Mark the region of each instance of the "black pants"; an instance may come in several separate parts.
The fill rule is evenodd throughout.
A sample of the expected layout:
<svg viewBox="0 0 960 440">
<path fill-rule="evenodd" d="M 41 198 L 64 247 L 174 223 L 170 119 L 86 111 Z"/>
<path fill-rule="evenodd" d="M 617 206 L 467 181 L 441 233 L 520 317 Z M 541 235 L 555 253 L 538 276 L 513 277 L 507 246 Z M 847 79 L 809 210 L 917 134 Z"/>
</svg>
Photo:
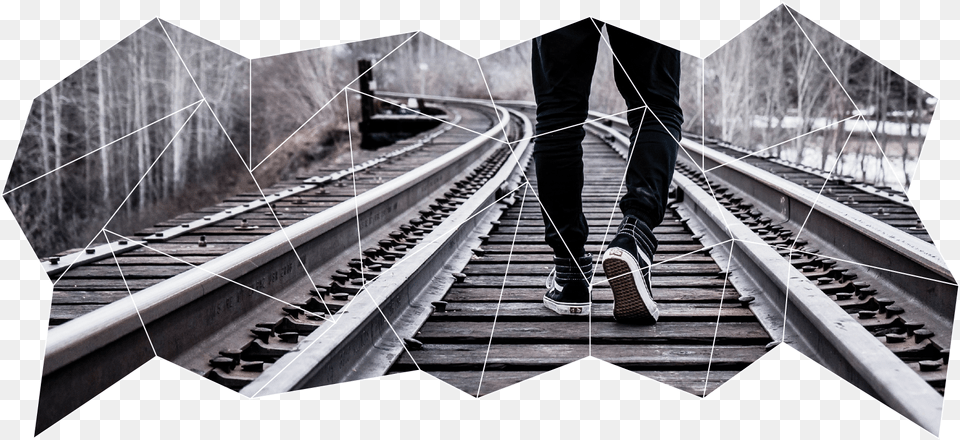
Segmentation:
<svg viewBox="0 0 960 440">
<path fill-rule="evenodd" d="M 581 142 L 586 134 L 581 126 L 567 128 L 586 121 L 591 83 L 600 43 L 608 50 L 597 29 L 605 23 L 586 19 L 536 38 L 533 42 L 532 59 L 532 76 L 537 105 L 536 139 L 533 152 L 546 231 L 546 241 L 557 257 L 576 257 L 583 254 L 589 227 L 582 211 L 582 191 L 584 179 Z M 614 59 L 615 82 L 629 110 L 627 118 L 632 129 L 631 142 L 634 146 L 625 179 L 626 194 L 619 201 L 622 214 L 636 216 L 651 229 L 661 223 L 676 160 L 682 115 L 679 103 L 680 59 L 678 51 L 606 24 Z"/>
</svg>

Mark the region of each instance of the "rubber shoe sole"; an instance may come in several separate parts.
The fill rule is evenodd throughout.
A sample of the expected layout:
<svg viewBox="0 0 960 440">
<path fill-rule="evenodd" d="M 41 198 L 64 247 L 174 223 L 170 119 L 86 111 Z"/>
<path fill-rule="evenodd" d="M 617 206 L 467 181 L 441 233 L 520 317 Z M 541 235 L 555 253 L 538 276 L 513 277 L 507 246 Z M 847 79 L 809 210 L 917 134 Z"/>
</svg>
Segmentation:
<svg viewBox="0 0 960 440">
<path fill-rule="evenodd" d="M 639 265 L 629 252 L 623 249 L 614 247 L 607 250 L 603 256 L 602 266 L 613 293 L 614 299 L 614 317 L 616 321 L 626 323 L 654 324 L 659 318 L 659 311 L 644 281 Z"/>
<path fill-rule="evenodd" d="M 590 303 L 568 303 L 555 301 L 545 295 L 543 296 L 543 305 L 547 308 L 561 315 L 578 316 L 584 316 L 590 314 Z"/>
</svg>

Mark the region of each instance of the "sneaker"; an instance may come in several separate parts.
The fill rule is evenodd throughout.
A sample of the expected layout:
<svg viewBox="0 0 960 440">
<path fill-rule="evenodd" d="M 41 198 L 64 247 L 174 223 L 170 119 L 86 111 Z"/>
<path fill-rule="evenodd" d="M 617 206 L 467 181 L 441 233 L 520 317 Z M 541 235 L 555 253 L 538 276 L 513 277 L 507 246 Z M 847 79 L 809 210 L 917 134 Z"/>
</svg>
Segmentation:
<svg viewBox="0 0 960 440">
<path fill-rule="evenodd" d="M 590 314 L 590 290 L 589 281 L 593 276 L 593 269 L 592 254 L 587 254 L 575 260 L 570 258 L 554 258 L 555 267 L 548 276 L 546 284 L 548 291 L 543 297 L 543 303 L 545 307 L 561 315 L 584 316 Z"/>
<path fill-rule="evenodd" d="M 655 237 L 653 242 L 647 237 L 654 237 L 648 227 L 634 216 L 626 216 L 621 223 L 617 234 L 603 255 L 602 263 L 604 271 L 613 292 L 614 300 L 614 317 L 618 322 L 648 324 L 654 324 L 659 319 L 659 310 L 651 295 L 649 274 L 653 251 L 656 246 Z"/>
</svg>

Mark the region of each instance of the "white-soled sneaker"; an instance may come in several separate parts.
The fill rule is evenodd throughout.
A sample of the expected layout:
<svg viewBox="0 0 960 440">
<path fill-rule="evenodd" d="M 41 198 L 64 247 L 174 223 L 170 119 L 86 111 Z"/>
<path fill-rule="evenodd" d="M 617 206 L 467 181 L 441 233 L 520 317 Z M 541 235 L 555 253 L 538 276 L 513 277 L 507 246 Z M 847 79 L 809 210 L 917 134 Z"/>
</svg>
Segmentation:
<svg viewBox="0 0 960 440">
<path fill-rule="evenodd" d="M 651 295 L 649 275 L 651 259 L 643 249 L 654 249 L 656 244 L 649 242 L 643 231 L 647 226 L 638 226 L 639 221 L 635 217 L 627 216 L 621 223 L 617 234 L 603 254 L 602 263 L 606 277 L 614 295 L 614 318 L 619 322 L 645 324 L 654 324 L 659 319 L 659 310 Z"/>
<path fill-rule="evenodd" d="M 593 275 L 593 269 L 592 254 L 587 254 L 575 260 L 568 258 L 554 258 L 555 267 L 547 277 L 546 285 L 547 291 L 543 297 L 543 303 L 545 307 L 561 315 L 585 316 L 590 313 L 591 299 L 589 281 Z"/>
</svg>

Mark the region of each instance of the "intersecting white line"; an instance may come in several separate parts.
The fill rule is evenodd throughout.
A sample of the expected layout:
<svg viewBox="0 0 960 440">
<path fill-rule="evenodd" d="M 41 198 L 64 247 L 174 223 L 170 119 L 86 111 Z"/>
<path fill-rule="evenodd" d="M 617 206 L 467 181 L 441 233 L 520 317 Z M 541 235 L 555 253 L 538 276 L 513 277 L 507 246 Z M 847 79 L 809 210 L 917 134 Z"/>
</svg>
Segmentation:
<svg viewBox="0 0 960 440">
<path fill-rule="evenodd" d="M 856 261 L 828 255 L 824 255 L 821 253 L 816 253 L 795 249 L 794 253 L 802 254 L 830 259 L 845 263 L 853 264 L 864 267 L 876 270 L 905 276 L 917 279 L 929 281 L 951 286 L 958 286 L 957 282 L 952 282 L 931 278 L 909 273 L 876 266 Z M 765 245 L 772 248 L 783 250 L 789 250 L 790 246 L 777 245 L 773 245 L 763 242 L 756 242 L 749 240 L 737 239 L 737 241 L 748 244 L 759 245 Z"/>
<path fill-rule="evenodd" d="M 130 191 L 124 199 L 118 206 L 114 212 L 100 229 L 105 229 L 139 186 L 166 151 L 186 126 L 200 107 L 199 104 L 192 112 L 171 138 L 165 147 L 161 151 Z M 59 281 L 70 270 L 77 260 L 75 258 L 53 283 L 55 287 Z M 84 248 L 88 248 L 96 239 L 101 233 L 97 232 Z"/>
<path fill-rule="evenodd" d="M 705 179 L 706 184 L 711 194 L 716 201 L 718 212 L 722 212 L 724 209 L 717 198 L 706 172 L 682 145 L 679 139 L 674 138 L 670 132 L 651 108 L 650 113 L 670 137 L 677 143 L 679 150 L 684 152 L 694 165 L 699 168 Z M 591 22 L 593 23 L 601 38 L 607 46 L 610 51 L 612 57 L 630 83 L 637 95 L 648 109 L 650 108 L 633 81 L 620 61 L 618 56 L 613 50 L 611 45 L 607 39 L 603 34 L 599 26 L 592 17 Z M 730 227 L 725 216 L 721 217 L 728 232 Z M 705 160 L 701 153 L 701 163 Z M 639 136 L 639 127 L 638 129 L 638 138 Z"/>
<path fill-rule="evenodd" d="M 630 162 L 636 149 L 636 143 L 640 136 L 638 130 L 638 134 L 634 139 L 630 147 L 623 174 L 617 191 L 615 194 L 615 200 L 612 207 L 610 216 L 601 241 L 601 246 L 596 259 L 596 266 L 600 266 L 604 247 L 607 243 L 607 237 L 611 228 L 613 219 L 619 205 L 619 199 L 625 183 L 625 180 L 630 168 Z M 588 316 L 589 327 L 588 340 L 588 354 L 592 356 L 592 318 L 593 314 L 592 299 L 592 294 L 589 299 L 591 305 L 590 312 Z M 595 269 L 588 283 L 592 290 L 593 283 L 596 276 L 596 271 Z M 643 124 L 648 108 L 644 107 L 644 111 L 641 117 L 640 127 Z M 653 286 L 649 286 L 651 290 Z"/>
<path fill-rule="evenodd" d="M 248 161 L 247 163 L 249 169 L 249 164 L 252 164 L 252 59 L 248 58 L 248 90 L 249 94 L 248 99 Z"/>
<path fill-rule="evenodd" d="M 431 245 L 457 230 L 460 226 L 475 217 L 483 213 L 487 210 L 523 187 L 528 183 L 523 183 L 515 189 L 508 192 L 504 195 L 471 215 L 461 223 L 441 234 L 432 241 L 424 246 L 419 245 L 409 254 L 405 256 L 394 264 L 370 280 L 371 283 L 388 273 Z M 291 362 L 286 365 L 272 378 L 267 381 L 252 397 L 256 397 L 263 389 L 279 376 L 302 355 L 307 351 L 316 343 L 322 339 L 326 332 L 333 328 L 339 319 L 333 320 L 331 325 L 316 338 L 300 350 Z M 349 301 L 343 307 L 339 313 L 343 313 L 347 311 L 355 301 Z"/>
<path fill-rule="evenodd" d="M 496 104 L 491 91 L 487 82 L 478 58 L 477 62 L 479 70 L 480 69 L 483 80 L 492 104 L 495 110 L 498 120 L 502 121 L 499 108 Z M 556 228 L 556 226 L 546 209 L 544 208 L 542 203 L 536 190 L 531 187 L 534 196 L 543 214 L 547 217 L 547 221 Z M 525 181 L 529 182 L 529 179 L 522 167 L 519 167 L 519 160 L 513 148 L 510 147 L 511 155 Z M 569 255 L 571 259 L 576 259 L 562 235 L 558 234 L 558 237 Z M 583 271 L 578 265 L 576 265 L 582 276 L 586 279 L 585 273 Z M 567 129 L 583 125 L 582 123 L 578 123 L 566 128 Z M 505 128 L 503 129 L 505 138 L 507 138 Z M 592 284 L 588 282 L 588 288 L 592 288 Z"/>
<path fill-rule="evenodd" d="M 724 209 L 717 198 L 709 178 L 704 170 L 682 145 L 679 139 L 674 138 L 670 132 L 652 109 L 648 105 L 624 67 L 607 39 L 603 34 L 599 26 L 592 17 L 591 22 L 593 23 L 601 38 L 607 46 L 613 59 L 617 64 L 645 106 L 649 109 L 651 114 L 664 130 L 678 145 L 679 151 L 683 151 L 695 166 L 698 167 L 705 179 L 706 184 L 711 194 L 716 202 L 718 212 L 723 212 Z M 724 223 L 725 228 L 729 233 L 730 227 L 725 216 L 720 216 Z M 705 160 L 701 153 L 701 161 Z M 638 126 L 638 136 L 640 135 Z"/>
<path fill-rule="evenodd" d="M 392 266 L 388 268 L 369 281 L 371 283 L 375 281 L 415 255 L 422 251 L 434 243 L 442 239 L 446 236 L 453 233 L 461 225 L 481 214 L 491 207 L 499 203 L 503 200 L 509 197 L 514 193 L 525 187 L 529 183 L 523 183 L 515 189 L 509 191 L 504 195 L 477 211 L 449 230 L 441 234 L 436 238 L 424 246 L 419 245 L 414 248 L 414 251 L 406 255 Z"/>
<path fill-rule="evenodd" d="M 507 261 L 500 293 L 498 299 L 490 336 L 486 352 L 482 366 L 476 397 L 480 396 L 483 378 L 492 345 L 492 341 L 494 336 L 496 324 L 509 271 L 516 239 L 520 225 L 519 217 L 513 237 Z M 526 186 L 523 195 L 521 199 L 520 208 L 518 216 L 522 216 L 523 209 L 527 192 L 530 186 Z"/>
<path fill-rule="evenodd" d="M 825 130 L 855 118 L 862 119 L 862 116 L 858 115 L 853 115 L 824 126 L 783 141 L 778 143 L 749 153 L 745 155 L 723 163 L 706 170 L 704 172 L 711 172 L 735 162 L 741 161 L 749 157 L 755 156 L 760 153 L 779 146 L 789 143 L 817 132 Z M 853 131 L 852 128 L 850 134 L 852 135 Z"/>
<path fill-rule="evenodd" d="M 315 289 L 317 286 L 301 257 L 297 251 L 280 220 L 270 203 L 264 203 L 277 223 L 279 229 L 290 247 L 292 252 L 300 264 L 300 265 L 311 284 Z M 247 169 L 253 182 L 261 195 L 264 201 L 266 201 L 267 197 L 251 169 Z M 332 314 L 324 299 L 322 294 L 317 294 L 320 301 L 324 306 L 328 314 Z"/>
<path fill-rule="evenodd" d="M 667 263 L 684 258 L 688 256 L 707 251 L 717 246 L 733 241 L 735 239 L 729 239 L 692 251 L 682 254 L 672 258 L 669 258 L 657 263 L 653 263 L 648 267 L 652 268 Z M 639 268 L 638 270 L 629 272 L 604 280 L 594 282 L 592 285 L 597 286 L 601 285 L 611 280 L 630 275 L 636 272 L 640 272 Z"/>
<path fill-rule="evenodd" d="M 543 207 L 542 201 L 540 200 L 536 190 L 531 188 L 532 192 L 542 212 L 550 223 L 556 229 L 555 224 L 550 217 L 548 212 Z M 519 166 L 520 161 L 513 148 L 509 148 L 512 157 L 518 169 L 526 182 L 530 182 L 523 168 Z M 558 237 L 561 241 L 570 256 L 571 259 L 575 259 L 572 252 L 566 242 L 561 235 L 558 234 Z M 502 122 L 499 109 L 494 102 L 493 105 L 498 118 Z M 576 265 L 582 276 L 586 279 L 585 273 L 583 271 L 578 265 Z M 505 137 L 506 138 L 505 126 L 503 129 Z M 491 102 L 493 102 L 492 93 L 491 95 Z M 489 87 L 487 87 L 488 91 L 489 94 Z"/>
<path fill-rule="evenodd" d="M 713 337 L 704 383 L 703 393 L 701 397 L 705 397 L 707 390 L 709 379 L 719 328 L 722 311 L 723 300 L 725 296 L 726 288 L 728 284 L 728 279 L 731 262 L 733 261 L 733 254 L 735 247 L 735 240 L 730 240 L 730 249 L 724 274 L 724 282 L 720 298 L 714 336 Z"/>
<path fill-rule="evenodd" d="M 478 58 L 477 63 L 481 73 L 484 83 L 498 119 L 502 122 L 500 115 L 500 111 L 497 106 L 483 72 L 482 67 Z M 544 207 L 536 191 L 531 187 L 532 192 L 540 208 L 543 215 L 547 217 L 547 221 L 556 228 L 555 224 L 547 211 Z M 591 312 L 588 316 L 588 354 L 592 353 L 592 315 L 593 311 L 591 306 Z M 508 145 L 511 145 L 510 151 L 518 169 L 526 182 L 530 182 L 523 168 L 519 166 L 519 160 L 512 145 L 508 143 Z M 562 235 L 558 234 L 558 237 L 570 256 L 571 259 L 576 259 Z M 585 280 L 586 280 L 585 274 L 579 264 L 574 264 Z M 561 130 L 572 128 L 586 124 L 584 123 L 578 123 L 562 129 Z M 588 292 L 592 292 L 593 284 L 592 282 L 588 282 Z M 506 135 L 505 126 L 503 129 L 505 139 L 508 139 Z M 609 115 L 604 118 L 599 118 L 596 120 L 613 117 Z M 589 295 L 591 304 L 592 306 L 592 295 Z M 541 135 L 536 135 L 529 138 L 532 139 Z M 559 130 L 555 130 L 550 132 L 551 133 L 555 132 Z M 602 256 L 602 248 L 600 253 Z"/>
<path fill-rule="evenodd" d="M 627 75 L 627 71 L 623 66 L 606 37 L 602 33 L 601 29 L 593 18 L 590 19 L 600 35 L 601 38 L 605 43 L 609 49 L 611 54 L 630 83 L 634 90 L 640 98 L 644 105 L 650 107 L 648 105 L 631 78 Z M 671 137 L 679 145 L 680 141 L 676 138 L 674 138 L 663 122 L 658 118 L 655 112 L 651 111 L 654 117 Z"/>
<path fill-rule="evenodd" d="M 104 145 L 88 152 L 76 158 L 26 182 L 18 186 L 7 191 L 2 194 L 4 196 L 60 170 L 65 167 L 70 165 L 95 153 L 139 132 L 189 108 L 192 106 L 200 104 L 204 99 L 201 99 L 169 114 L 158 119 Z"/>
<path fill-rule="evenodd" d="M 510 144 L 509 140 L 501 140 L 498 138 L 452 123 L 444 119 L 418 111 L 418 110 L 407 107 L 404 107 L 394 102 L 351 88 L 348 85 L 345 90 L 359 94 L 393 106 L 402 107 L 409 111 L 418 115 L 426 117 L 444 124 L 459 128 L 477 135 L 479 137 L 483 137 L 496 142 L 506 144 Z"/>
<path fill-rule="evenodd" d="M 142 247 L 156 252 L 169 258 L 190 266 L 193 269 L 198 269 L 202 271 L 215 276 L 231 283 L 266 297 L 298 309 L 309 315 L 325 320 L 330 320 L 322 315 L 308 311 L 296 305 L 248 286 L 209 270 L 200 265 L 193 264 L 181 258 L 177 257 L 143 243 Z M 120 238 L 131 242 L 136 240 L 124 236 L 118 233 L 106 229 L 102 229 L 103 232 L 108 232 Z"/>
<path fill-rule="evenodd" d="M 351 164 L 351 175 L 354 192 L 354 200 L 356 219 L 359 257 L 360 262 L 361 284 L 361 291 L 366 293 L 369 299 L 399 342 L 401 347 L 414 364 L 419 370 L 420 368 L 413 356 L 410 353 L 404 341 L 396 331 L 392 324 L 380 307 L 372 295 L 366 287 L 367 284 L 364 275 L 363 254 L 362 249 L 362 238 L 359 217 L 356 182 L 356 171 L 354 157 L 354 151 L 350 118 L 349 92 L 344 92 L 348 137 L 350 150 Z"/>
<path fill-rule="evenodd" d="M 261 160 L 257 165 L 252 167 L 251 170 L 254 170 L 264 163 L 265 161 L 277 151 L 291 138 L 305 126 L 340 94 L 344 92 L 348 87 L 374 68 L 384 60 L 386 59 L 401 47 L 418 35 L 421 31 L 417 31 L 412 35 L 377 61 L 371 64 L 371 66 L 351 81 L 330 98 L 324 105 L 312 115 L 282 142 Z"/>
<path fill-rule="evenodd" d="M 273 208 L 268 202 L 267 206 L 277 223 L 280 230 L 284 235 L 284 237 L 301 266 L 311 284 L 316 288 L 317 286 L 312 277 L 309 271 L 286 232 L 286 231 Z M 323 295 L 317 294 L 320 301 L 324 306 L 328 314 L 332 313 L 323 299 Z M 266 199 L 266 195 L 260 187 L 259 183 L 254 178 L 254 182 L 264 199 Z M 250 171 L 252 178 L 253 176 L 252 170 Z"/>
<path fill-rule="evenodd" d="M 199 86 L 182 57 L 179 51 L 163 25 L 161 20 L 158 18 L 156 19 L 164 33 L 167 37 L 177 56 L 187 73 L 189 77 L 194 84 L 203 99 L 204 102 L 229 142 L 239 157 L 242 163 L 244 162 L 241 153 L 232 140 L 228 132 L 226 131 L 221 122 L 207 100 L 202 90 Z M 245 162 L 246 168 L 250 168 L 249 164 Z"/>
<path fill-rule="evenodd" d="M 646 110 L 647 106 L 642 106 L 602 116 L 594 119 L 588 119 L 583 122 L 575 124 L 562 128 L 557 129 L 547 132 L 534 135 L 526 138 L 522 138 L 512 142 L 514 143 L 526 140 L 532 140 L 539 137 L 577 127 L 595 123 L 606 120 L 608 120 L 623 114 L 642 109 Z"/>
<path fill-rule="evenodd" d="M 295 130 L 283 141 L 268 154 L 255 166 L 250 171 L 254 171 L 261 165 L 271 156 L 277 151 L 289 140 L 295 135 L 315 117 L 331 103 L 335 98 L 345 91 L 345 87 L 344 90 L 339 91 L 329 100 L 324 104 L 312 115 L 302 124 Z"/>
<path fill-rule="evenodd" d="M 117 258 L 116 253 L 113 251 L 112 244 L 106 234 L 106 230 L 101 229 L 101 232 L 104 236 L 117 267 L 119 273 L 126 289 L 130 300 L 133 305 L 152 350 L 154 352 L 154 356 L 158 356 L 157 352 L 147 329 L 133 295 L 126 280 L 125 276 Z"/>
<path fill-rule="evenodd" d="M 784 7 L 787 11 L 823 63 L 826 68 L 837 83 L 840 88 L 854 107 L 858 114 L 863 118 L 862 113 L 857 104 L 852 98 L 835 74 L 818 49 L 812 41 L 790 9 L 789 7 Z M 870 124 L 866 124 L 867 129 L 881 153 L 883 158 L 891 169 L 894 169 L 893 165 L 883 150 L 873 131 L 870 127 Z M 906 193 L 905 185 L 900 180 L 896 173 L 891 173 L 903 192 Z"/>
<path fill-rule="evenodd" d="M 834 172 L 839 165 L 844 150 L 853 134 L 854 130 L 851 130 L 838 153 L 834 163 L 830 169 L 808 212 L 795 236 L 794 242 L 800 238 L 804 228 L 812 213 L 816 208 L 818 202 L 825 188 Z M 793 268 L 792 263 L 794 249 L 791 245 L 787 260 L 791 264 L 786 265 L 787 271 L 785 275 L 785 289 L 784 312 L 783 321 L 786 323 L 789 298 L 790 273 Z M 785 338 L 786 326 L 784 325 L 781 341 Z M 855 123 L 853 128 L 857 128 Z"/>
</svg>

